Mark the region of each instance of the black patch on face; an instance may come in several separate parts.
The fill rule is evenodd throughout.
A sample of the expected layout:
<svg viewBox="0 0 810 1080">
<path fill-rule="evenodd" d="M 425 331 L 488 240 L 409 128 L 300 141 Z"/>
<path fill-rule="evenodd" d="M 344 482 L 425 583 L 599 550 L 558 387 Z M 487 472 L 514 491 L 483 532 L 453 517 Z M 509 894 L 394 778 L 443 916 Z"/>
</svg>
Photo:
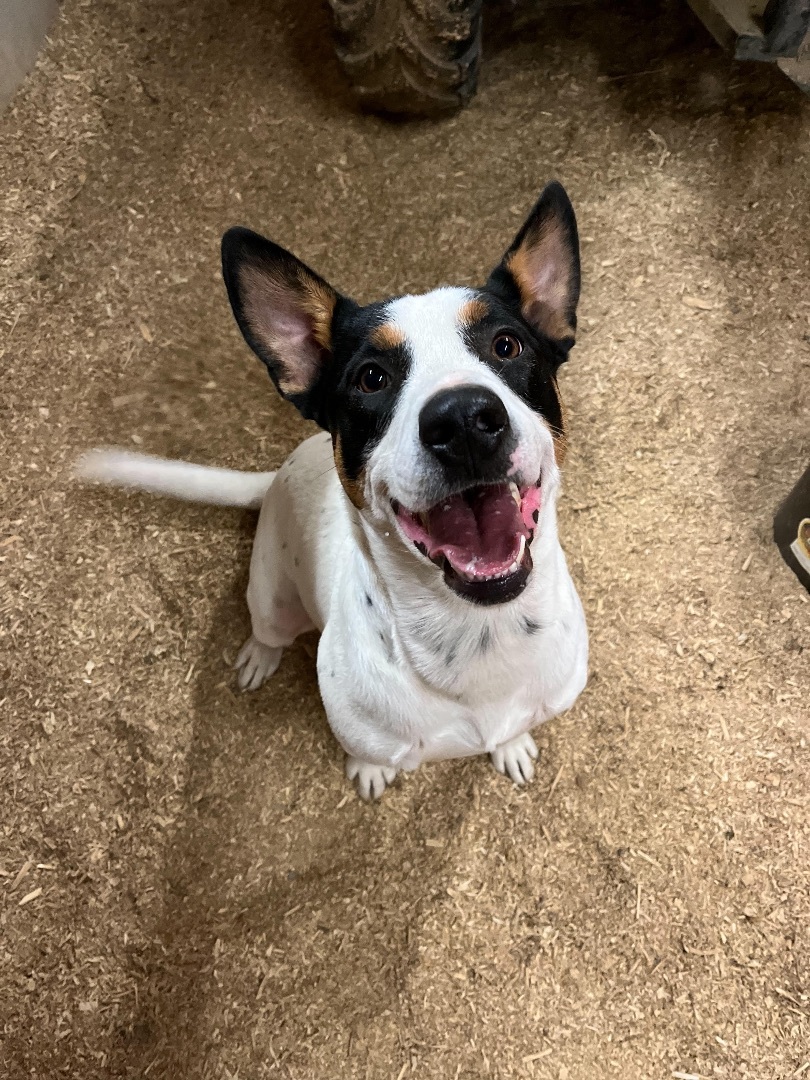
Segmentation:
<svg viewBox="0 0 810 1080">
<path fill-rule="evenodd" d="M 463 639 L 463 635 L 459 635 L 451 644 L 445 657 L 445 662 L 448 667 L 453 665 L 458 655 L 458 651 Z"/>
<path fill-rule="evenodd" d="M 524 618 L 522 621 L 524 630 L 527 635 L 531 636 L 539 632 L 543 629 L 542 625 L 528 618 Z"/>
<path fill-rule="evenodd" d="M 393 661 L 393 653 L 391 641 L 387 637 L 382 631 L 377 631 L 385 652 L 386 658 L 389 662 Z"/>
<path fill-rule="evenodd" d="M 496 373 L 509 388 L 531 408 L 545 419 L 555 434 L 561 435 L 563 431 L 562 411 L 555 377 L 560 364 L 567 358 L 565 349 L 530 326 L 522 317 L 519 292 L 508 274 L 503 273 L 503 290 L 498 279 L 498 294 L 488 289 L 478 293 L 489 311 L 483 318 L 463 328 L 462 333 L 466 346 Z M 523 347 L 522 352 L 512 360 L 501 360 L 493 352 L 492 343 L 500 333 L 507 333 L 519 340 Z"/>
<path fill-rule="evenodd" d="M 371 336 L 375 329 L 387 321 L 385 313 L 389 300 L 361 307 L 341 297 L 336 306 L 332 327 L 332 353 L 315 388 L 308 396 L 311 416 L 339 442 L 342 465 L 347 480 L 357 480 L 369 456 L 388 428 L 401 390 L 411 366 L 411 357 L 403 344 L 384 349 L 372 343 Z M 368 364 L 373 364 L 382 369 L 388 377 L 387 387 L 375 393 L 365 393 L 356 384 Z"/>
<path fill-rule="evenodd" d="M 437 632 L 434 626 L 429 620 L 420 619 L 412 625 L 411 630 L 430 651 L 437 655 L 441 655 L 446 644 L 441 632 Z M 451 644 L 446 657 L 446 661 L 449 665 L 456 656 L 459 640 Z"/>
</svg>

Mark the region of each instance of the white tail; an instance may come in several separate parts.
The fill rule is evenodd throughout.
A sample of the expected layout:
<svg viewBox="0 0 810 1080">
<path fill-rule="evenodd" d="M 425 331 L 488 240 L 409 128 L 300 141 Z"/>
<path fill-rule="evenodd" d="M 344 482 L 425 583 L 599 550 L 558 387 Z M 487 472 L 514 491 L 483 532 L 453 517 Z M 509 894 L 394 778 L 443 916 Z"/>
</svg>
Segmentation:
<svg viewBox="0 0 810 1080">
<path fill-rule="evenodd" d="M 77 477 L 82 480 L 138 490 L 198 503 L 247 508 L 259 508 L 276 472 L 252 473 L 198 465 L 115 449 L 97 449 L 86 454 L 78 461 L 75 472 Z"/>
</svg>

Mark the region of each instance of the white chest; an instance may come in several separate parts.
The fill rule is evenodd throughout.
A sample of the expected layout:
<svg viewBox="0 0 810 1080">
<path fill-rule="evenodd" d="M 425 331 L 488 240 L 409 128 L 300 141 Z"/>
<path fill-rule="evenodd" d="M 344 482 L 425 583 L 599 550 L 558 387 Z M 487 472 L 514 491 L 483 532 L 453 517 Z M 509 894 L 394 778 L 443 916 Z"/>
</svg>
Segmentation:
<svg viewBox="0 0 810 1080">
<path fill-rule="evenodd" d="M 339 740 L 357 753 L 358 742 L 367 739 L 372 761 L 383 753 L 392 766 L 412 770 L 423 762 L 484 754 L 570 707 L 583 688 L 587 677 L 587 635 L 581 607 L 572 586 L 555 616 L 544 624 L 486 633 L 479 625 L 465 636 L 444 627 L 427 624 L 424 635 L 405 634 L 375 618 L 356 619 L 360 613 L 347 604 L 328 625 L 319 650 L 319 674 L 322 694 L 332 728 Z"/>
</svg>

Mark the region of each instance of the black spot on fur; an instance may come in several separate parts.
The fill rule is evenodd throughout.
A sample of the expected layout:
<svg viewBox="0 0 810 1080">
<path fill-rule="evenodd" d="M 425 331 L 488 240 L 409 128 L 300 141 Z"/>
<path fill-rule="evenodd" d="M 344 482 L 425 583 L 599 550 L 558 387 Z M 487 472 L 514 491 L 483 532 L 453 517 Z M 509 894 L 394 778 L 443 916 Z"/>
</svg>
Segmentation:
<svg viewBox="0 0 810 1080">
<path fill-rule="evenodd" d="M 297 555 L 294 559 L 294 565 L 297 567 L 301 566 L 300 565 L 300 561 Z"/>
<path fill-rule="evenodd" d="M 365 598 L 367 606 L 374 608 L 373 607 L 373 601 L 370 595 L 366 593 Z"/>
<path fill-rule="evenodd" d="M 281 546 L 282 551 L 283 550 L 286 550 L 288 546 L 287 542 L 283 542 Z"/>
<path fill-rule="evenodd" d="M 479 641 L 479 650 L 483 653 L 487 652 L 491 644 L 491 631 L 489 626 L 485 625 L 482 629 Z"/>
<path fill-rule="evenodd" d="M 437 654 L 441 654 L 445 647 L 445 642 L 441 634 L 437 632 L 431 622 L 425 619 L 418 619 L 411 628 L 415 636 L 419 638 L 423 644 L 433 652 Z M 452 652 L 454 657 L 457 644 L 452 647 Z"/>
<path fill-rule="evenodd" d="M 401 390 L 410 369 L 411 357 L 404 344 L 382 349 L 369 340 L 375 328 L 385 321 L 386 301 L 361 307 L 351 301 L 340 299 L 336 307 L 332 324 L 332 353 L 330 362 L 324 366 L 321 378 L 309 395 L 309 405 L 317 422 L 339 440 L 343 471 L 347 480 L 357 480 L 369 456 L 388 428 Z M 383 369 L 388 377 L 387 387 L 375 393 L 365 393 L 356 385 L 363 371 L 370 363 Z"/>
<path fill-rule="evenodd" d="M 463 635 L 456 638 L 451 644 L 445 656 L 445 662 L 448 666 L 452 666 L 457 658 L 460 646 L 461 646 Z"/>
<path fill-rule="evenodd" d="M 524 616 L 523 623 L 523 628 L 526 634 L 533 635 L 539 632 L 543 629 L 542 625 Z"/>
<path fill-rule="evenodd" d="M 378 631 L 379 637 L 383 645 L 385 652 L 386 658 L 389 662 L 393 662 L 393 653 L 392 644 L 390 640 L 382 631 Z"/>
</svg>

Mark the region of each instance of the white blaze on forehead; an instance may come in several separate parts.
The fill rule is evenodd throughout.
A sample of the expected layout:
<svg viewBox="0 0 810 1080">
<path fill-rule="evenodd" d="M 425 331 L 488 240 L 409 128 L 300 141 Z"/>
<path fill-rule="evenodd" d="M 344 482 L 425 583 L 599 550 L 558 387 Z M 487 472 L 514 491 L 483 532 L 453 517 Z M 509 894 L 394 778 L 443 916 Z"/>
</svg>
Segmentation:
<svg viewBox="0 0 810 1080">
<path fill-rule="evenodd" d="M 470 289 L 449 287 L 435 290 L 424 295 L 400 297 L 390 302 L 386 309 L 385 319 L 402 331 L 412 362 L 412 375 L 417 377 L 429 373 L 434 378 L 443 370 L 450 372 L 479 369 L 482 365 L 466 346 L 461 331 L 459 314 L 462 307 L 476 296 Z M 446 386 L 452 385 L 457 380 L 452 380 Z"/>
<path fill-rule="evenodd" d="M 551 436 L 545 424 L 503 381 L 496 372 L 467 346 L 463 337 L 464 308 L 477 298 L 471 289 L 451 287 L 439 289 L 423 295 L 400 297 L 388 303 L 384 315 L 385 322 L 402 334 L 410 360 L 410 369 L 398 397 L 387 432 L 370 456 L 366 471 L 369 505 L 383 507 L 386 515 L 392 499 L 411 509 L 424 509 L 435 500 L 438 467 L 435 460 L 422 444 L 419 435 L 419 418 L 426 401 L 440 391 L 463 385 L 484 386 L 496 393 L 507 409 L 517 444 L 510 463 L 509 477 L 519 474 L 532 483 L 540 474 L 542 460 L 553 460 L 553 446 Z"/>
</svg>

